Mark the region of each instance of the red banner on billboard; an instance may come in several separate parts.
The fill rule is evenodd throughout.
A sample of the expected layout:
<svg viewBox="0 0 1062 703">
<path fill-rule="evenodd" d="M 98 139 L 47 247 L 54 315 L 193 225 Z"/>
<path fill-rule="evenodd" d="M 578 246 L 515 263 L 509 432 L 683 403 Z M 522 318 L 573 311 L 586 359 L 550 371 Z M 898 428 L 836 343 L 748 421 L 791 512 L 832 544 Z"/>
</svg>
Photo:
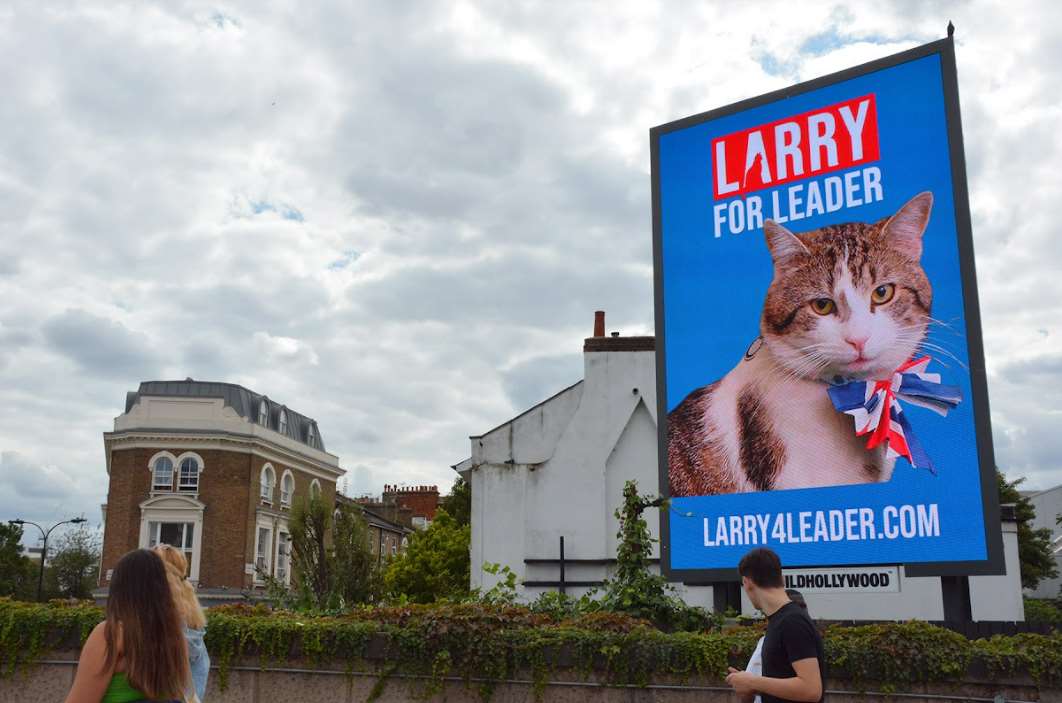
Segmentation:
<svg viewBox="0 0 1062 703">
<path fill-rule="evenodd" d="M 875 95 L 869 94 L 864 96 L 722 136 L 712 141 L 713 188 L 715 199 L 725 199 L 828 172 L 844 169 L 880 159 Z"/>
</svg>

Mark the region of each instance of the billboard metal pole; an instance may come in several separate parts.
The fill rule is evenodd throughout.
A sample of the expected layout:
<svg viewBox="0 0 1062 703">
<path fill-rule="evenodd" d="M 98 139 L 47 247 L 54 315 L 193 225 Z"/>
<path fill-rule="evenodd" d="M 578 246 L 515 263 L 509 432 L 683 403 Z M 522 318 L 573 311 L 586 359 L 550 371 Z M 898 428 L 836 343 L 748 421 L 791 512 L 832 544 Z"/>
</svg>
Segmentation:
<svg viewBox="0 0 1062 703">
<path fill-rule="evenodd" d="M 563 535 L 559 537 L 559 593 L 563 595 L 566 593 L 565 562 L 565 548 L 564 537 Z"/>
<path fill-rule="evenodd" d="M 941 576 L 944 621 L 949 622 L 961 622 L 966 623 L 972 621 L 972 609 L 969 580 L 969 576 Z"/>
</svg>

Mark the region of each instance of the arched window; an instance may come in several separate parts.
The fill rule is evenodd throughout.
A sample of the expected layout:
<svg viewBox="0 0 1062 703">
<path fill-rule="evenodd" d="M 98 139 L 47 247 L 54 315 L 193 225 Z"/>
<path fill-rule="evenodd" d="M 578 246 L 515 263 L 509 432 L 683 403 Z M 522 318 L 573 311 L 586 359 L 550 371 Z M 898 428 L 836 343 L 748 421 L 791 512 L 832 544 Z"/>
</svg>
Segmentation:
<svg viewBox="0 0 1062 703">
<path fill-rule="evenodd" d="M 178 490 L 186 492 L 197 492 L 199 475 L 201 467 L 199 461 L 193 457 L 187 457 L 181 460 L 179 470 Z"/>
<path fill-rule="evenodd" d="M 283 506 L 290 507 L 293 497 L 295 484 L 293 476 L 291 472 L 286 469 L 281 480 L 281 505 Z"/>
<path fill-rule="evenodd" d="M 315 478 L 310 485 L 310 495 L 311 499 L 317 499 L 321 497 L 321 487 L 319 481 Z"/>
<path fill-rule="evenodd" d="M 285 410 L 281 410 L 279 414 L 278 427 L 278 432 L 282 434 L 287 434 L 287 418 Z"/>
<path fill-rule="evenodd" d="M 275 484 L 275 472 L 271 465 L 267 464 L 262 469 L 260 480 L 260 496 L 262 501 L 272 504 L 273 496 L 273 492 Z"/>
<path fill-rule="evenodd" d="M 153 475 L 153 481 L 152 490 L 157 491 L 173 491 L 173 462 L 170 458 L 163 456 L 156 458 L 152 467 Z"/>
<path fill-rule="evenodd" d="M 268 427 L 269 422 L 268 401 L 264 398 L 259 402 L 258 420 L 258 424 L 265 427 Z"/>
</svg>

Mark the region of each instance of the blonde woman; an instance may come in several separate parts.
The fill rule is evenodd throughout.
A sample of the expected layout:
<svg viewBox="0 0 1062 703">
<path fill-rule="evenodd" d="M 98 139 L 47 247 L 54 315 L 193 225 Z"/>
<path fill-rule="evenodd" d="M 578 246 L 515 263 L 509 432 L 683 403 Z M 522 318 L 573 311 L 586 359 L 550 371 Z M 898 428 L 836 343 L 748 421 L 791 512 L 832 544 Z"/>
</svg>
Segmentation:
<svg viewBox="0 0 1062 703">
<path fill-rule="evenodd" d="M 182 552 L 167 544 L 160 544 L 153 549 L 161 558 L 166 567 L 167 577 L 176 607 L 182 619 L 187 646 L 192 680 L 199 699 L 203 700 L 209 673 L 210 659 L 204 641 L 206 618 L 195 592 L 195 588 L 186 578 L 188 567 L 186 558 Z"/>
</svg>

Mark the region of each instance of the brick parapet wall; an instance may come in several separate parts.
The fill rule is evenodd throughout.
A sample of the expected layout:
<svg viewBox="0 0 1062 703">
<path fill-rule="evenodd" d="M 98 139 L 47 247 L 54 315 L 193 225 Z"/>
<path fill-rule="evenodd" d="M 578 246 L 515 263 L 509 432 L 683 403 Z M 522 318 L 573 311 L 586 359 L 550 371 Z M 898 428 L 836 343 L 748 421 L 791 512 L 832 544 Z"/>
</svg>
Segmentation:
<svg viewBox="0 0 1062 703">
<path fill-rule="evenodd" d="M 217 670 L 212 670 L 205 698 L 213 703 L 287 703 L 293 700 L 323 700 L 349 702 L 370 700 L 379 680 L 379 672 L 368 668 L 348 673 L 345 668 L 316 668 L 309 663 L 295 660 L 262 664 L 255 658 L 233 663 L 225 692 L 220 690 Z M 587 677 L 564 669 L 552 673 L 538 697 L 528 674 L 495 685 L 491 700 L 504 702 L 546 700 L 561 703 L 627 703 L 635 700 L 656 703 L 729 703 L 736 700 L 729 688 L 716 680 L 659 678 L 644 686 L 609 686 L 591 676 Z M 999 696 L 1006 700 L 1062 703 L 1062 688 L 1039 686 L 1028 677 L 992 681 L 973 678 L 949 684 L 914 684 L 896 692 L 907 703 L 958 703 L 962 701 L 991 701 Z M 78 652 L 56 652 L 26 671 L 0 679 L 0 700 L 17 700 L 23 703 L 56 703 L 63 700 L 73 680 Z M 482 700 L 478 686 L 469 686 L 457 676 L 446 679 L 441 691 L 432 697 L 423 697 L 426 680 L 393 672 L 375 700 L 384 703 L 414 700 L 445 701 L 452 703 L 469 703 Z M 832 703 L 883 703 L 897 700 L 899 696 L 890 697 L 869 681 L 858 687 L 845 680 L 828 681 L 826 699 Z"/>
</svg>

